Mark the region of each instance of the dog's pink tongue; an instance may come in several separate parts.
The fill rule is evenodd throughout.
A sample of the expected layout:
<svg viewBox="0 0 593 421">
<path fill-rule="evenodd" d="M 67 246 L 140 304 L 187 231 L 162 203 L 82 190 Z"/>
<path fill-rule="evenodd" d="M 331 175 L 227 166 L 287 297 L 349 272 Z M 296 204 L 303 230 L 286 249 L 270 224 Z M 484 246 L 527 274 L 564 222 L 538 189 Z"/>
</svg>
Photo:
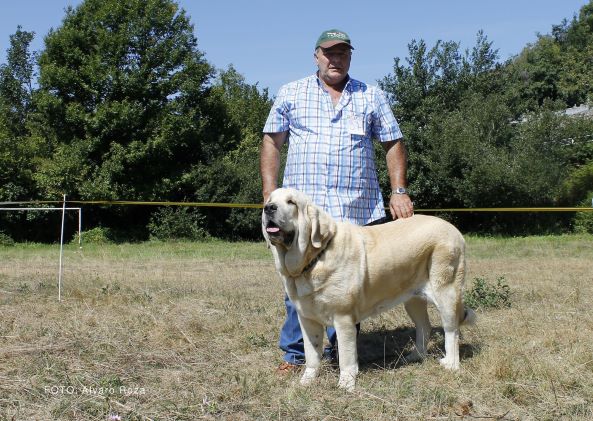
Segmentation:
<svg viewBox="0 0 593 421">
<path fill-rule="evenodd" d="M 266 228 L 266 231 L 270 233 L 275 233 L 280 231 L 281 230 L 277 227 L 270 227 Z"/>
</svg>

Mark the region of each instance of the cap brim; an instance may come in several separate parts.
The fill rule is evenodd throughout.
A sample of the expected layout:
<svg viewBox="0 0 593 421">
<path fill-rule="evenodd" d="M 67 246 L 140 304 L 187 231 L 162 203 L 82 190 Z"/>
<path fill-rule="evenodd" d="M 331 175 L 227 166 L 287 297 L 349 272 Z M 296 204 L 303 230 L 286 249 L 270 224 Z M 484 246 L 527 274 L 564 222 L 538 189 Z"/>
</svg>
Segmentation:
<svg viewBox="0 0 593 421">
<path fill-rule="evenodd" d="M 319 47 L 326 49 L 327 49 L 339 44 L 344 44 L 351 48 L 349 49 L 354 49 L 354 47 L 350 44 L 344 41 L 338 40 L 330 40 L 332 41 L 327 41 L 320 44 L 319 43 Z"/>
</svg>

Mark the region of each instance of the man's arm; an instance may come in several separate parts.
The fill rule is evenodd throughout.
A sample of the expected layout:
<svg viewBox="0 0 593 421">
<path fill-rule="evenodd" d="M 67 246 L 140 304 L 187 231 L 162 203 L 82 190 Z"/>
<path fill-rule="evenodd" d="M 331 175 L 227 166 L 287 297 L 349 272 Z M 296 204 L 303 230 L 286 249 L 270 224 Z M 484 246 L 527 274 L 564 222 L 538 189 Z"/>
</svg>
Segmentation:
<svg viewBox="0 0 593 421">
<path fill-rule="evenodd" d="M 383 142 L 382 144 L 386 152 L 387 167 L 391 185 L 392 191 L 400 187 L 407 188 L 407 181 L 406 177 L 407 167 L 407 154 L 402 139 L 395 141 Z M 393 219 L 409 217 L 413 215 L 413 204 L 408 194 L 391 194 L 389 206 Z"/>
<path fill-rule="evenodd" d="M 266 201 L 268 197 L 277 187 L 277 183 L 280 165 L 280 151 L 287 138 L 288 132 L 273 133 L 265 133 L 263 137 L 260 152 L 260 172 L 262 180 L 262 191 L 264 202 Z"/>
</svg>

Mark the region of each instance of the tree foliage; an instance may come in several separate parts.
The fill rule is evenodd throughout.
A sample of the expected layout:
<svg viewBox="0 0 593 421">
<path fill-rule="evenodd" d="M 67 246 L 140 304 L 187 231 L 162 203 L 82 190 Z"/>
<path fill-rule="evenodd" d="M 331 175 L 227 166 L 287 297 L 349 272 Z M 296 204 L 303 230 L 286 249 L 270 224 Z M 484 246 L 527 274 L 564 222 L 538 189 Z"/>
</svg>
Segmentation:
<svg viewBox="0 0 593 421">
<path fill-rule="evenodd" d="M 497 52 L 482 32 L 478 33 L 475 46 L 463 53 L 458 43 L 438 41 L 431 49 L 422 41 L 412 41 L 408 47 L 408 57 L 405 62 L 395 59 L 393 73 L 382 79 L 381 86 L 390 94 L 396 116 L 400 119 L 409 153 L 409 178 L 417 207 L 470 207 L 545 206 L 558 203 L 561 185 L 558 181 L 565 178 L 570 167 L 581 165 L 593 158 L 592 143 L 588 141 L 593 133 L 593 121 L 589 118 L 574 118 L 564 115 L 563 110 L 589 97 L 591 90 L 589 63 L 586 52 L 593 33 L 593 27 L 588 26 L 593 2 L 581 10 L 579 18 L 554 29 L 554 35 L 540 37 L 534 45 L 527 46 L 521 54 L 503 64 L 498 62 Z M 474 214 L 457 215 L 455 220 L 465 229 L 510 232 L 541 231 L 542 220 L 494 215 L 480 223 Z M 556 230 L 560 221 L 544 221 Z M 579 48 L 579 54 L 566 61 Z"/>
<path fill-rule="evenodd" d="M 19 25 L 14 35 L 10 35 L 10 45 L 6 53 L 7 63 L 0 65 L 0 201 L 10 201 L 27 200 L 34 196 L 37 189 L 34 181 L 35 165 L 35 160 L 38 155 L 36 145 L 29 136 L 28 123 L 32 106 L 35 55 L 30 51 L 30 45 L 35 33 L 24 31 Z M 47 218 L 42 214 L 33 216 L 22 213 L 4 213 L 0 214 L 0 232 L 4 231 L 6 236 L 10 235 L 16 239 L 30 238 L 31 232 L 26 228 L 32 226 L 26 221 L 40 223 Z M 44 229 L 37 229 L 38 233 Z"/>
<path fill-rule="evenodd" d="M 10 36 L 10 46 L 7 51 L 7 63 L 0 66 L 0 200 L 17 200 L 28 196 L 34 189 L 32 181 L 32 162 L 34 150 L 28 143 L 26 125 L 31 106 L 34 57 L 30 50 L 30 45 L 35 33 L 25 31 L 19 26 L 15 34 Z"/>
<path fill-rule="evenodd" d="M 211 100 L 221 105 L 226 114 L 220 121 L 227 135 L 221 141 L 228 141 L 229 136 L 239 140 L 232 142 L 238 146 L 220 155 L 219 159 L 210 165 L 198 166 L 191 174 L 191 184 L 197 187 L 196 196 L 205 201 L 232 203 L 257 203 L 261 201 L 261 183 L 259 173 L 259 146 L 261 139 L 261 132 L 271 105 L 267 90 L 260 93 L 256 86 L 247 84 L 242 76 L 232 66 L 220 72 L 211 90 Z M 225 210 L 207 210 L 208 224 L 212 233 L 220 237 L 235 238 L 259 238 L 260 210 L 234 208 Z"/>
<path fill-rule="evenodd" d="M 77 198 L 148 200 L 182 198 L 190 193 L 183 190 L 181 181 L 185 170 L 195 163 L 212 161 L 218 148 L 224 148 L 213 134 L 207 108 L 207 82 L 214 72 L 199 50 L 189 19 L 173 2 L 166 0 L 140 0 L 112 1 L 87 0 L 75 9 L 68 9 L 62 26 L 46 36 L 46 47 L 40 58 L 40 87 L 36 100 L 36 118 L 46 142 L 47 157 L 40 165 L 37 180 L 48 197 L 64 191 Z"/>
<path fill-rule="evenodd" d="M 21 26 L 18 25 L 16 33 L 10 36 L 10 46 L 7 51 L 7 63 L 0 66 L 0 106 L 3 121 L 12 136 L 17 137 L 26 135 L 26 125 L 28 114 L 31 109 L 33 86 L 35 55 L 30 51 L 30 46 L 35 34 L 31 32 L 23 31 Z"/>
<path fill-rule="evenodd" d="M 11 37 L 6 62 L 0 66 L 0 200 L 60 199 L 65 192 L 70 199 L 258 203 L 262 200 L 258 164 L 261 131 L 271 104 L 267 90 L 248 84 L 236 68 L 215 69 L 200 51 L 189 16 L 172 0 L 84 0 L 79 6 L 67 9 L 61 25 L 47 34 L 44 49 L 39 53 L 29 51 L 34 34 L 19 27 Z M 588 2 L 573 19 L 561 22 L 515 57 L 502 63 L 493 44 L 481 30 L 473 46 L 464 50 L 458 42 L 440 40 L 430 47 L 422 40 L 410 41 L 407 58 L 395 58 L 393 69 L 380 83 L 390 98 L 408 145 L 410 186 L 417 208 L 575 205 L 590 202 L 589 179 L 593 153 L 593 118 L 567 116 L 564 109 L 593 101 L 593 1 Z M 112 239 L 155 238 L 259 238 L 259 209 L 161 208 L 138 207 L 90 207 L 85 210 L 85 226 L 108 230 Z M 513 215 L 464 213 L 447 215 L 465 230 L 508 233 L 546 232 L 571 227 L 566 215 Z M 48 215 L 4 215 L 0 215 L 0 230 L 16 239 L 47 239 Z M 384 190 L 390 190 L 382 149 L 377 147 L 379 176 Z M 587 231 L 590 220 L 579 216 L 571 226 Z"/>
<path fill-rule="evenodd" d="M 546 101 L 556 101 L 559 107 L 578 105 L 593 100 L 591 93 L 593 89 L 593 63 L 590 59 L 593 55 L 593 1 L 581 7 L 578 17 L 575 15 L 572 21 L 565 20 L 559 25 L 553 26 L 551 34 L 545 35 L 539 35 L 537 42 L 532 45 L 527 46 L 517 58 L 508 64 L 508 70 L 513 75 L 511 88 L 516 96 L 517 106 L 521 112 L 535 110 Z"/>
</svg>

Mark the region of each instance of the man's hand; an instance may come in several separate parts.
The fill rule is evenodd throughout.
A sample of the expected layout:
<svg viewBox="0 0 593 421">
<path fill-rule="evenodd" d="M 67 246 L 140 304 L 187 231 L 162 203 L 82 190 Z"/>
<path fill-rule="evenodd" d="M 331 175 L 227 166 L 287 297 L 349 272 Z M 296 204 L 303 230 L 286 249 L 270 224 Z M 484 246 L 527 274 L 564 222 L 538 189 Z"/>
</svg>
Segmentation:
<svg viewBox="0 0 593 421">
<path fill-rule="evenodd" d="M 392 194 L 390 200 L 389 207 L 390 205 L 390 211 L 393 219 L 405 218 L 410 217 L 414 214 L 414 209 L 413 204 L 410 198 L 407 194 Z"/>
<path fill-rule="evenodd" d="M 407 187 L 406 175 L 407 169 L 407 154 L 403 142 L 400 138 L 399 140 L 381 143 L 386 152 L 386 157 L 388 172 L 392 188 Z M 393 219 L 411 217 L 413 214 L 413 204 L 410 198 L 407 194 L 392 194 L 389 203 L 390 211 Z"/>
</svg>

